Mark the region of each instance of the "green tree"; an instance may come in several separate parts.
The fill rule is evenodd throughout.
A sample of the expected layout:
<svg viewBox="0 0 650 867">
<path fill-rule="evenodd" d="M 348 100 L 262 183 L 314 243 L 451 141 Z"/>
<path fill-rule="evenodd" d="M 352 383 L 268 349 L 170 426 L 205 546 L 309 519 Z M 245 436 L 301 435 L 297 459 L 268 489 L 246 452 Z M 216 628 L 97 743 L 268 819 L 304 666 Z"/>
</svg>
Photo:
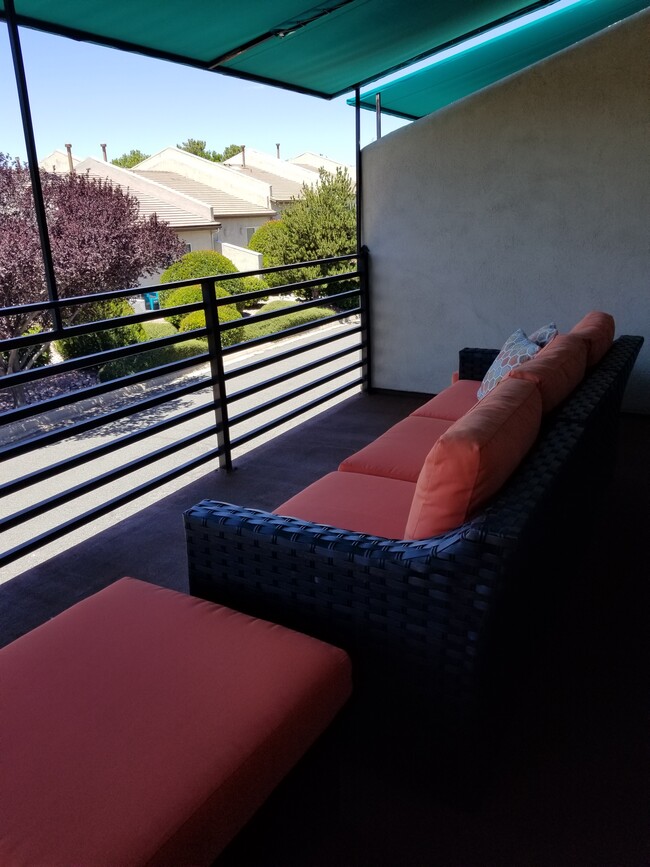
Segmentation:
<svg viewBox="0 0 650 867">
<path fill-rule="evenodd" d="M 111 161 L 113 165 L 129 169 L 133 167 L 146 159 L 150 156 L 137 149 L 132 149 L 130 152 L 122 154 L 121 156 Z"/>
<path fill-rule="evenodd" d="M 181 144 L 177 145 L 178 148 L 190 153 L 209 160 L 217 162 L 222 162 L 240 152 L 241 146 L 233 144 L 227 146 L 222 153 L 212 150 L 207 149 L 206 141 L 190 138 Z"/>
<path fill-rule="evenodd" d="M 347 171 L 339 169 L 333 174 L 321 169 L 319 184 L 310 186 L 303 184 L 302 197 L 298 199 L 294 198 L 283 214 L 282 220 L 268 223 L 256 231 L 252 237 L 249 247 L 263 253 L 264 267 L 339 256 L 354 252 L 356 248 L 356 219 L 355 196 L 352 181 Z M 314 266 L 264 276 L 273 287 L 292 280 L 305 280 L 345 272 L 348 268 L 347 262 L 339 266 L 330 265 Z M 339 283 L 331 287 L 325 284 L 321 287 L 296 293 L 301 297 L 315 298 L 335 294 L 354 287 L 355 283 Z M 356 302 L 352 302 L 342 306 L 356 306 Z"/>
<path fill-rule="evenodd" d="M 262 267 L 269 268 L 286 263 L 285 252 L 287 244 L 285 223 L 281 220 L 272 220 L 257 228 L 251 237 L 248 248 L 262 254 Z M 264 279 L 269 286 L 277 286 L 288 280 L 287 272 L 279 272 L 265 275 Z"/>
</svg>

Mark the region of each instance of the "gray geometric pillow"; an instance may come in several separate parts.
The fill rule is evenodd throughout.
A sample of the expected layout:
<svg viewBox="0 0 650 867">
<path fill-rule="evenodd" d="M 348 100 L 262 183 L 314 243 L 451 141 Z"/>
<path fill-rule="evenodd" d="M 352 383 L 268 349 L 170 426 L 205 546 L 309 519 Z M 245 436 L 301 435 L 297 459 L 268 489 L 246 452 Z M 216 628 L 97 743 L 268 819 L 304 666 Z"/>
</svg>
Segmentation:
<svg viewBox="0 0 650 867">
<path fill-rule="evenodd" d="M 553 321 L 547 325 L 543 326 L 535 331 L 533 334 L 529 335 L 529 340 L 537 344 L 541 348 L 545 346 L 553 340 L 557 336 L 558 332 L 557 326 Z"/>
</svg>

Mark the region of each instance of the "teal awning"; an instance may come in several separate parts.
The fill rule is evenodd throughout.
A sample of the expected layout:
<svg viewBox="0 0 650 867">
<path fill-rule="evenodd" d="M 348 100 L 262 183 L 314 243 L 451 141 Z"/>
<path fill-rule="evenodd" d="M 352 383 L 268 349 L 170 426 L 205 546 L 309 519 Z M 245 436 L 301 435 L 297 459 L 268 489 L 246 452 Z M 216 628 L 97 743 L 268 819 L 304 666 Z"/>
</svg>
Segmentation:
<svg viewBox="0 0 650 867">
<path fill-rule="evenodd" d="M 649 0 L 582 0 L 543 18 L 445 59 L 441 59 L 428 67 L 404 76 L 390 83 L 361 93 L 361 107 L 374 111 L 376 107 L 376 94 L 380 94 L 380 112 L 411 119 L 418 119 L 541 60 L 647 7 Z M 349 99 L 347 103 L 354 104 L 354 99 Z"/>
<path fill-rule="evenodd" d="M 326 97 L 340 95 L 472 34 L 544 3 L 521 0 L 328 0 L 312 6 L 313 0 L 242 0 L 222 5 L 209 0 L 13 0 L 19 24 L 88 41 L 243 77 Z M 0 19 L 5 18 L 10 0 L 0 0 Z"/>
</svg>

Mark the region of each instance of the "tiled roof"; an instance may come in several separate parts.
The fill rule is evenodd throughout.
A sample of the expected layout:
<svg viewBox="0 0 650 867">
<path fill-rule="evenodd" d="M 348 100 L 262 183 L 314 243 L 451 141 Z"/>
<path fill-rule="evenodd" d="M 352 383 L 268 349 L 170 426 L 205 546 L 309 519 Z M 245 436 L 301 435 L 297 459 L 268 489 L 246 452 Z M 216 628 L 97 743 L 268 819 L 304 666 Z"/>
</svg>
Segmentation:
<svg viewBox="0 0 650 867">
<path fill-rule="evenodd" d="M 201 215 L 180 207 L 154 195 L 135 188 L 130 187 L 127 183 L 119 183 L 111 176 L 109 179 L 114 186 L 118 186 L 127 191 L 139 201 L 139 213 L 141 217 L 147 218 L 156 213 L 159 219 L 169 223 L 172 228 L 178 228 L 202 226 L 210 226 L 214 227 L 215 223 Z M 106 179 L 106 175 L 92 167 L 83 170 L 91 177 Z"/>
<path fill-rule="evenodd" d="M 294 198 L 301 198 L 303 183 L 286 178 L 257 167 L 248 165 L 244 167 L 232 163 L 228 163 L 229 167 L 241 174 L 261 181 L 271 186 L 271 197 L 273 201 L 287 202 Z M 314 182 L 318 182 L 318 175 L 314 174 Z"/>
<path fill-rule="evenodd" d="M 133 174 L 155 182 L 212 206 L 216 218 L 236 216 L 255 215 L 270 216 L 275 213 L 272 209 L 263 207 L 250 202 L 216 188 L 184 176 L 178 173 L 168 171 L 144 170 L 134 169 Z"/>
</svg>

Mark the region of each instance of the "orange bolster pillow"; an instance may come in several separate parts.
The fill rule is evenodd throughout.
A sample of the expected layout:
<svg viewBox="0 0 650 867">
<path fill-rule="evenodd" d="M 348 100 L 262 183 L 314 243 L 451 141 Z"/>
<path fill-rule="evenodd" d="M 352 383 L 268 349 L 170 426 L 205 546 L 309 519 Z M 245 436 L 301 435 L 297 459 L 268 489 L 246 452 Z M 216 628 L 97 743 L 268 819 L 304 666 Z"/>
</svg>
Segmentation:
<svg viewBox="0 0 650 867">
<path fill-rule="evenodd" d="M 548 412 L 560 404 L 583 379 L 587 363 L 587 343 L 575 334 L 563 334 L 556 337 L 533 358 L 527 361 L 508 374 L 508 378 L 527 380 L 534 382 L 541 391 L 543 413 Z"/>
<path fill-rule="evenodd" d="M 586 343 L 588 348 L 587 365 L 590 367 L 598 363 L 610 347 L 614 339 L 615 333 L 615 320 L 610 314 L 600 311 L 592 311 L 587 314 L 571 329 L 570 333 L 579 335 Z"/>
<path fill-rule="evenodd" d="M 539 431 L 542 413 L 542 400 L 536 384 L 523 380 L 506 378 L 443 434 L 432 448 L 419 475 L 405 530 L 406 539 L 424 539 L 458 527 L 479 510 L 490 497 L 497 492 L 519 464 L 534 443 Z"/>
</svg>

